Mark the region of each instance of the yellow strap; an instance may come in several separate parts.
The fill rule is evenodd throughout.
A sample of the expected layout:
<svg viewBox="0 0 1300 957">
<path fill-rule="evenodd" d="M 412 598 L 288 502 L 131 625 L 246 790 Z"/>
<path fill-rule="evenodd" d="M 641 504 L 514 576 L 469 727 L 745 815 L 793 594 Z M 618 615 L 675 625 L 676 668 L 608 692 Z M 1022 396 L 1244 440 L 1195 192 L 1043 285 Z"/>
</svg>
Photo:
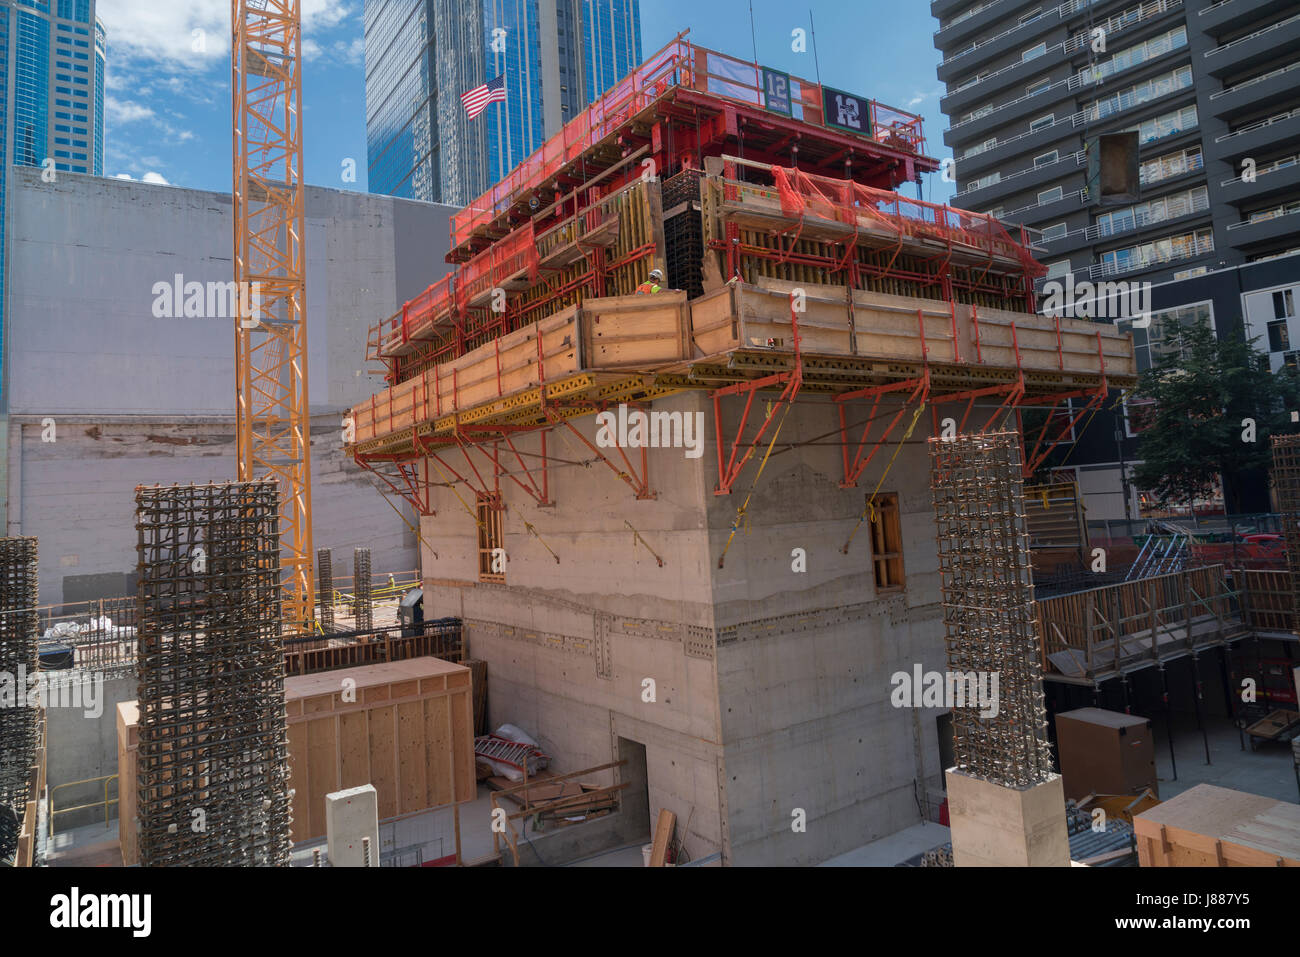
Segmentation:
<svg viewBox="0 0 1300 957">
<path fill-rule="evenodd" d="M 470 508 L 456 489 L 454 482 L 450 481 L 439 465 L 436 458 L 429 456 L 428 461 L 437 469 L 439 473 L 470 516 L 474 521 L 476 526 L 481 528 L 483 524 L 479 519 L 476 511 Z"/>
<path fill-rule="evenodd" d="M 746 533 L 748 533 L 748 521 L 747 510 L 756 486 L 774 447 L 793 402 L 787 402 L 758 468 L 744 502 L 738 508 L 736 517 L 732 524 L 729 536 L 719 559 L 719 567 L 721 567 L 742 521 L 745 525 Z M 753 453 L 752 445 L 741 462 L 742 469 Z M 769 401 L 766 421 L 770 422 L 774 411 Z"/>
<path fill-rule="evenodd" d="M 872 522 L 875 518 L 874 501 L 891 469 L 904 443 L 910 438 L 925 407 L 926 403 L 922 402 L 915 411 L 913 416 L 904 433 L 897 444 L 886 467 L 867 501 L 863 512 L 841 551 L 846 554 L 864 519 L 869 517 Z"/>
</svg>

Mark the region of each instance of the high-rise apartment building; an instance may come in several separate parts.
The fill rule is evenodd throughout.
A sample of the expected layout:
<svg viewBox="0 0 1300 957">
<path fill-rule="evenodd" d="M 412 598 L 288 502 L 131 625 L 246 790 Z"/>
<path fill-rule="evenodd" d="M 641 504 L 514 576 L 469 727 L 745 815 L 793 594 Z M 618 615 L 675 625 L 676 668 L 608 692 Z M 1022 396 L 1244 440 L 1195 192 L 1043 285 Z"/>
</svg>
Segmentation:
<svg viewBox="0 0 1300 957">
<path fill-rule="evenodd" d="M 932 0 L 931 10 L 940 22 L 933 42 L 944 53 L 937 77 L 948 86 L 940 107 L 950 120 L 944 141 L 953 151 L 958 191 L 953 203 L 1040 229 L 1049 278 L 1132 279 L 1155 282 L 1198 275 L 1216 268 L 1254 262 L 1300 249 L 1300 7 L 1292 0 Z M 1133 203 L 1102 207 L 1088 194 L 1085 144 L 1099 133 L 1137 131 L 1140 148 L 1141 197 Z"/>
<path fill-rule="evenodd" d="M 487 189 L 641 61 L 638 0 L 365 0 L 367 128 L 370 191 L 464 206 Z M 463 93 L 500 76 L 505 78 L 506 102 L 490 104 L 482 116 L 469 120 L 459 99 Z"/>
<path fill-rule="evenodd" d="M 0 0 L 0 145 L 4 149 L 0 167 L 0 224 L 7 224 L 5 213 L 8 170 L 11 165 L 43 167 L 55 175 L 60 171 L 103 175 L 103 126 L 106 44 L 104 29 L 96 18 L 95 0 Z M 0 243 L 0 330 L 3 326 L 4 291 L 7 240 Z"/>
</svg>

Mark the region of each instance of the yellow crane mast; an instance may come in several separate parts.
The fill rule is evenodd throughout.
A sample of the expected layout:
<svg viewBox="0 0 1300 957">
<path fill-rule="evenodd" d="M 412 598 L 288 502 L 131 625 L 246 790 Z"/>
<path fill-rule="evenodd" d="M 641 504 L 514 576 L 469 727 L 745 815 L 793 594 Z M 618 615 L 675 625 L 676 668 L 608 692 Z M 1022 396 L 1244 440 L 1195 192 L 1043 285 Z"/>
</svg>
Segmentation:
<svg viewBox="0 0 1300 957">
<path fill-rule="evenodd" d="M 276 477 L 281 487 L 280 528 L 284 620 L 290 631 L 307 632 L 313 629 L 314 607 L 304 243 L 305 224 L 302 167 L 301 0 L 232 0 L 232 80 L 234 263 L 240 306 L 235 333 L 237 393 L 236 436 L 239 481 Z"/>
</svg>

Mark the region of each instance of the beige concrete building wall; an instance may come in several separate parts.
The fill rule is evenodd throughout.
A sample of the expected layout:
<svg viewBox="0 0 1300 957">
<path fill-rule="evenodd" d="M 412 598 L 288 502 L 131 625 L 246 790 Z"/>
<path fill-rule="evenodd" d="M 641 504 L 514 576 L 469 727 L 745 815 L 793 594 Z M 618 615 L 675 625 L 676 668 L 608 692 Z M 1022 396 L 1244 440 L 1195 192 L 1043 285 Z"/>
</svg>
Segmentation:
<svg viewBox="0 0 1300 957">
<path fill-rule="evenodd" d="M 926 447 L 931 416 L 924 412 L 906 445 L 899 446 L 912 414 L 909 410 L 853 489 L 838 488 L 843 472 L 836 409 L 828 397 L 809 397 L 785 420 L 779 441 L 747 508 L 751 531 L 736 536 L 721 568 L 713 568 L 719 680 L 732 863 L 748 865 L 813 864 L 918 822 L 929 790 L 940 781 L 936 711 L 893 708 L 890 677 L 919 663 L 927 671 L 945 667 Z M 868 523 L 858 524 L 870 492 L 899 494 L 906 585 L 901 592 L 876 593 Z M 734 495 L 709 502 L 710 553 L 719 556 L 754 472 L 748 471 Z M 873 435 L 880 434 L 898 406 L 878 410 Z M 870 406 L 850 405 L 847 421 L 864 422 Z M 804 549 L 807 571 L 796 572 L 794 549 Z M 794 830 L 796 809 L 806 820 L 806 831 Z M 732 406 L 729 427 L 733 429 L 739 409 Z"/>
<path fill-rule="evenodd" d="M 810 396 L 789 414 L 721 569 L 716 566 L 759 463 L 751 459 L 731 496 L 716 496 L 717 463 L 711 403 L 705 393 L 687 393 L 654 402 L 654 409 L 703 414 L 706 440 L 699 459 L 676 449 L 649 449 L 652 501 L 642 501 L 587 449 L 558 430 L 548 438 L 548 455 L 574 463 L 551 470 L 552 508 L 540 507 L 511 482 L 503 479 L 507 584 L 479 584 L 472 492 L 435 490 L 436 516 L 421 521 L 427 616 L 457 615 L 465 619 L 471 655 L 489 661 L 489 720 L 516 723 L 538 739 L 563 772 L 614 760 L 619 735 L 646 744 L 651 821 L 663 806 L 692 821 L 687 846 L 695 859 L 719 849 L 730 864 L 814 863 L 921 820 L 918 798 L 941 780 L 934 712 L 892 708 L 889 699 L 893 672 L 944 667 L 934 539 L 929 504 L 926 413 L 880 489 L 900 493 L 907 587 L 900 593 L 876 595 L 866 526 L 859 528 L 847 555 L 840 552 L 903 434 L 901 427 L 854 490 L 837 487 L 842 472 L 835 410 L 827 398 Z M 573 423 L 593 443 L 597 425 L 590 415 Z M 521 453 L 541 453 L 537 435 L 515 441 Z M 807 572 L 792 571 L 794 548 L 806 550 Z M 806 811 L 807 831 L 792 830 L 794 808 Z M 643 680 L 654 678 L 656 701 L 642 701 Z M 734 430 L 740 407 L 733 399 L 725 412 Z M 446 460 L 464 475 L 464 459 L 458 451 Z M 662 569 L 628 523 L 664 561 Z"/>
</svg>

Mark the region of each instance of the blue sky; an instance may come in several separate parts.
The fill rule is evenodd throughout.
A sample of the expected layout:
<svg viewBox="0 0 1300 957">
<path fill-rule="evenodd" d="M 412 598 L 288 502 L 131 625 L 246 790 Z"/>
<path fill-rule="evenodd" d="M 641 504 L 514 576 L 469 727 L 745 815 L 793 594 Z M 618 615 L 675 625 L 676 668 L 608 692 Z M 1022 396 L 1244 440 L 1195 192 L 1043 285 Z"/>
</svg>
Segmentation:
<svg viewBox="0 0 1300 957">
<path fill-rule="evenodd" d="M 99 0 L 98 11 L 109 32 L 105 133 L 105 173 L 222 192 L 230 189 L 229 0 Z M 817 56 L 822 82 L 924 115 L 929 152 L 940 157 L 951 155 L 942 145 L 943 120 L 937 109 L 941 86 L 934 75 L 940 56 L 931 43 L 935 23 L 924 0 L 809 0 L 793 4 L 779 0 L 753 0 L 754 32 L 751 36 L 748 0 L 641 0 L 642 43 L 648 55 L 688 26 L 695 43 L 748 59 L 757 43 L 758 62 L 809 79 L 818 78 L 812 51 L 797 54 L 791 50 L 791 30 L 808 26 L 810 8 L 816 25 Z M 303 0 L 305 25 L 304 120 L 306 180 L 313 185 L 365 190 L 365 111 L 362 0 Z M 926 199 L 942 201 L 951 195 L 952 185 L 927 176 Z M 355 159 L 357 182 L 343 181 L 344 163 Z"/>
</svg>

